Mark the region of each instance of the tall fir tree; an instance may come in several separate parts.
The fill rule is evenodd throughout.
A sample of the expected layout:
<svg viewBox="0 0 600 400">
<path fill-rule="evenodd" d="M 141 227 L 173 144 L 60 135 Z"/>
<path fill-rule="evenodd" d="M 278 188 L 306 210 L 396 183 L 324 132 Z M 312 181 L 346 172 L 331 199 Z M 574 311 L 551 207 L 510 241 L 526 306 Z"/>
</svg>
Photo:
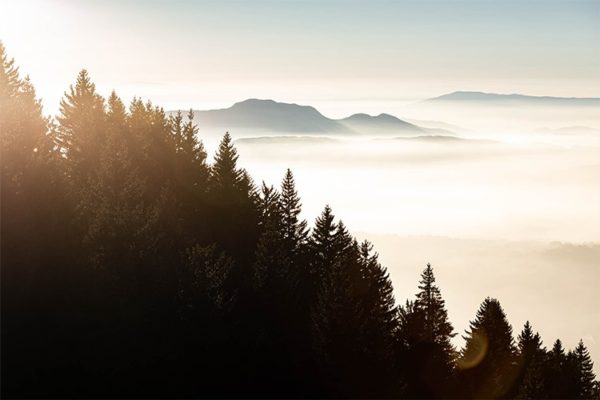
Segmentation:
<svg viewBox="0 0 600 400">
<path fill-rule="evenodd" d="M 246 171 L 237 167 L 238 155 L 230 134 L 226 133 L 218 147 L 211 170 L 209 181 L 208 201 L 211 211 L 210 215 L 213 239 L 220 248 L 232 256 L 241 269 L 248 273 L 254 257 L 255 247 L 259 237 L 257 199 L 255 189 Z M 248 280 L 242 275 L 233 273 L 239 284 L 247 285 Z"/>
<path fill-rule="evenodd" d="M 84 185 L 92 172 L 99 163 L 99 154 L 96 149 L 101 148 L 106 138 L 106 117 L 104 99 L 96 92 L 96 88 L 87 71 L 83 69 L 78 75 L 75 85 L 70 87 L 69 91 L 65 93 L 60 103 L 60 114 L 57 119 L 59 123 L 58 129 L 60 144 L 68 161 L 69 173 L 77 185 Z"/>
<path fill-rule="evenodd" d="M 451 340 L 456 334 L 452 325 L 449 321 L 445 304 L 438 287 L 435 283 L 435 278 L 431 264 L 428 263 L 425 269 L 422 273 L 419 285 L 420 292 L 416 295 L 415 306 L 416 310 L 423 313 L 423 340 L 429 341 L 438 345 L 447 356 L 447 362 L 450 367 L 453 362 L 455 350 Z"/>
<path fill-rule="evenodd" d="M 518 337 L 518 361 L 520 372 L 516 385 L 516 397 L 528 399 L 535 398 L 546 398 L 548 395 L 544 379 L 544 365 L 546 361 L 546 352 L 542 345 L 542 341 L 538 332 L 534 333 L 530 323 L 527 321 Z"/>
<path fill-rule="evenodd" d="M 578 386 L 578 389 L 576 394 L 578 398 L 585 399 L 593 398 L 594 393 L 595 375 L 593 371 L 593 363 L 588 350 L 581 339 L 573 352 L 575 357 L 577 369 L 576 373 Z"/>
<path fill-rule="evenodd" d="M 460 372 L 461 385 L 465 391 L 462 395 L 469 397 L 497 398 L 510 396 L 518 371 L 515 365 L 515 355 L 516 351 L 512 334 L 512 329 L 498 300 L 487 297 L 484 301 L 477 312 L 475 320 L 470 322 L 470 326 L 464 337 L 466 342 L 458 361 Z"/>
<path fill-rule="evenodd" d="M 358 260 L 361 272 L 361 281 L 357 284 L 358 288 L 357 296 L 364 310 L 361 333 L 361 340 L 368 344 L 367 350 L 364 358 L 365 363 L 374 367 L 365 371 L 365 377 L 370 383 L 366 390 L 374 397 L 382 397 L 399 394 L 402 383 L 398 378 L 396 373 L 395 347 L 395 335 L 398 329 L 397 310 L 394 297 L 392 283 L 386 268 L 380 264 L 377 253 L 373 249 L 373 245 L 365 240 L 359 246 Z"/>
<path fill-rule="evenodd" d="M 287 169 L 281 185 L 281 194 L 280 199 L 281 205 L 283 237 L 286 243 L 286 250 L 292 254 L 297 253 L 300 248 L 306 243 L 308 235 L 307 224 L 305 220 L 300 220 L 299 216 L 301 212 L 301 203 L 295 187 L 295 182 L 294 177 L 290 169 Z"/>
<path fill-rule="evenodd" d="M 558 338 L 554 343 L 552 349 L 548 352 L 547 359 L 544 369 L 544 380 L 547 393 L 549 398 L 567 398 L 569 390 L 567 379 L 565 372 L 566 368 L 567 358 L 561 341 Z"/>
<path fill-rule="evenodd" d="M 186 121 L 180 111 L 170 117 L 171 130 L 175 147 L 174 184 L 173 190 L 177 199 L 182 240 L 191 245 L 197 243 L 205 243 L 209 241 L 209 231 L 207 225 L 207 218 L 206 207 L 208 186 L 209 168 L 206 162 L 206 154 L 203 144 L 198 138 L 198 128 L 195 124 L 193 111 L 189 110 Z"/>
<path fill-rule="evenodd" d="M 402 346 L 400 350 L 400 363 L 407 384 L 406 393 L 409 397 L 427 397 L 448 396 L 451 391 L 451 381 L 456 353 L 450 339 L 455 336 L 454 330 L 448 319 L 445 303 L 435 282 L 435 277 L 431 265 L 428 263 L 421 275 L 419 286 L 420 291 L 416 296 L 416 300 L 403 310 L 404 315 L 401 321 L 403 325 L 399 331 Z"/>
</svg>

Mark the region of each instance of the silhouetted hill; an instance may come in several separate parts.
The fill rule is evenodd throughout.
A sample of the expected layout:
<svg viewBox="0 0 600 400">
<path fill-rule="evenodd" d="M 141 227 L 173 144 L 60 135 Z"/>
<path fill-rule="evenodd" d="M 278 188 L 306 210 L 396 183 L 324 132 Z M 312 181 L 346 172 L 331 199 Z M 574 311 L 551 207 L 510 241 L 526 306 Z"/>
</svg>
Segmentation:
<svg viewBox="0 0 600 400">
<path fill-rule="evenodd" d="M 347 131 L 347 128 L 338 122 L 324 116 L 318 111 L 314 107 L 288 103 L 282 103 L 271 100 L 248 99 L 225 109 L 202 111 L 194 111 L 195 121 L 200 127 L 222 127 L 228 129 L 241 128 L 283 132 L 336 132 Z"/>
<path fill-rule="evenodd" d="M 202 131 L 205 128 L 219 128 L 219 131 L 228 130 L 244 131 L 253 134 L 258 131 L 266 133 L 298 133 L 302 134 L 313 133 L 358 134 L 401 134 L 405 133 L 420 134 L 428 133 L 433 134 L 449 134 L 453 133 L 446 130 L 423 128 L 417 125 L 409 123 L 389 114 L 382 114 L 375 116 L 364 114 L 355 114 L 349 117 L 337 120 L 326 117 L 313 107 L 291 103 L 282 103 L 271 100 L 249 99 L 236 103 L 230 108 L 210 110 L 194 110 L 194 119 Z"/>
<path fill-rule="evenodd" d="M 353 130 L 363 133 L 400 133 L 404 132 L 413 133 L 424 133 L 426 130 L 418 126 L 402 120 L 392 115 L 383 113 L 376 116 L 372 116 L 364 113 L 359 113 L 340 120 L 339 121 Z"/>
<path fill-rule="evenodd" d="M 502 94 L 466 91 L 456 91 L 456 92 L 425 100 L 426 103 L 465 103 L 463 102 L 476 103 L 479 105 L 520 105 L 543 106 L 600 106 L 600 98 L 555 97 L 545 96 L 531 96 L 519 94 Z"/>
</svg>

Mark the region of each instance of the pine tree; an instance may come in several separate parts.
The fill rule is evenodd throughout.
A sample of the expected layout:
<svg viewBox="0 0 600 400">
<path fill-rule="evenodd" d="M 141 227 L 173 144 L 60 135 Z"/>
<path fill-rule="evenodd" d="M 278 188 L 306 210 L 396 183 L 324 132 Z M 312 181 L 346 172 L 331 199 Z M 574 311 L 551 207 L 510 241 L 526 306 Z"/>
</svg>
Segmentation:
<svg viewBox="0 0 600 400">
<path fill-rule="evenodd" d="M 279 289 L 289 293 L 289 287 L 287 287 L 285 279 L 289 262 L 289 255 L 285 250 L 281 234 L 282 216 L 281 218 L 280 196 L 274 188 L 267 186 L 263 181 L 261 193 L 258 203 L 260 214 L 259 222 L 261 231 L 261 236 L 257 244 L 256 259 L 254 269 L 254 283 L 257 288 L 265 290 L 269 293 L 267 301 L 277 301 L 280 293 L 272 293 L 273 289 Z"/>
<path fill-rule="evenodd" d="M 359 379 L 364 363 L 361 336 L 365 310 L 357 297 L 357 285 L 360 281 L 361 275 L 360 265 L 358 261 L 358 245 L 350 236 L 342 222 L 335 224 L 331 209 L 327 206 L 317 221 L 313 234 L 313 248 L 318 249 L 313 266 L 317 272 L 315 285 L 316 293 L 315 301 L 311 311 L 313 343 L 320 375 L 332 377 L 330 381 L 324 382 L 324 389 L 328 396 L 345 397 L 353 393 L 363 393 L 368 382 L 365 378 Z"/>
<path fill-rule="evenodd" d="M 587 399 L 593 397 L 594 393 L 595 374 L 593 372 L 593 363 L 587 349 L 582 340 L 580 340 L 574 352 L 577 368 L 577 377 L 578 389 L 577 394 L 578 398 Z"/>
<path fill-rule="evenodd" d="M 513 386 L 517 371 L 513 364 L 515 360 L 515 348 L 512 333 L 512 329 L 498 300 L 487 297 L 484 301 L 477 312 L 475 320 L 470 322 L 470 326 L 464 338 L 466 342 L 458 361 L 458 366 L 461 371 L 460 375 L 461 381 L 466 391 L 463 395 L 469 396 L 492 398 L 506 396 Z"/>
<path fill-rule="evenodd" d="M 400 383 L 395 373 L 395 361 L 394 357 L 395 345 L 395 335 L 398 327 L 397 310 L 393 293 L 392 283 L 386 268 L 379 263 L 378 254 L 374 252 L 372 244 L 365 240 L 359 245 L 359 262 L 362 280 L 358 285 L 358 296 L 364 310 L 364 320 L 362 324 L 361 339 L 368 346 L 365 356 L 366 364 L 374 366 L 366 371 L 365 379 L 372 385 L 365 390 L 374 397 L 394 395 L 399 393 Z"/>
<path fill-rule="evenodd" d="M 317 282 L 325 276 L 326 271 L 330 269 L 334 261 L 336 254 L 336 235 L 337 225 L 334 221 L 334 216 L 330 207 L 327 204 L 320 216 L 316 219 L 314 228 L 313 228 L 309 246 L 313 258 L 311 262 L 310 273 L 314 281 Z"/>
<path fill-rule="evenodd" d="M 121 130 L 124 130 L 126 126 L 127 120 L 127 111 L 121 99 L 117 95 L 115 91 L 112 91 L 107 101 L 107 121 L 109 129 L 115 131 L 115 133 L 119 132 L 122 135 L 126 134 Z"/>
<path fill-rule="evenodd" d="M 148 198 L 157 198 L 166 191 L 173 193 L 174 182 L 176 178 L 176 150 L 175 141 L 173 137 L 170 122 L 162 108 L 153 106 L 150 101 L 144 103 L 140 98 L 134 98 L 129 106 L 128 127 L 130 134 L 130 155 L 135 165 L 139 168 L 139 172 L 147 182 Z M 169 210 L 169 214 L 175 219 L 175 210 Z"/>
<path fill-rule="evenodd" d="M 546 352 L 542 347 L 542 340 L 538 333 L 534 333 L 530 323 L 527 321 L 518 337 L 518 343 L 520 375 L 516 383 L 516 396 L 519 398 L 543 398 L 547 397 L 547 393 L 544 380 L 544 364 L 546 361 Z"/>
<path fill-rule="evenodd" d="M 233 145 L 231 136 L 226 132 L 218 148 L 211 170 L 209 182 L 208 202 L 212 210 L 210 224 L 213 229 L 213 238 L 217 245 L 240 262 L 244 263 L 248 269 L 253 261 L 257 241 L 259 236 L 258 223 L 257 197 L 256 192 L 251 180 L 246 171 L 237 167 L 238 156 L 237 151 Z M 240 282 L 245 279 L 239 275 Z"/>
<path fill-rule="evenodd" d="M 423 313 L 424 327 L 423 326 L 424 335 L 423 340 L 437 344 L 448 357 L 447 361 L 449 365 L 453 362 L 455 349 L 450 341 L 456 334 L 452 325 L 448 320 L 448 316 L 445 307 L 445 302 L 441 296 L 441 292 L 435 283 L 435 278 L 431 265 L 428 263 L 426 268 L 421 275 L 421 280 L 419 286 L 420 292 L 416 295 L 415 307 L 418 311 Z"/>
<path fill-rule="evenodd" d="M 295 186 L 295 181 L 291 170 L 287 168 L 281 187 L 281 198 L 280 198 L 282 213 L 282 224 L 283 236 L 286 243 L 286 250 L 292 254 L 298 253 L 298 250 L 306 243 L 308 234 L 307 229 L 307 224 L 305 220 L 300 220 L 299 216 L 301 212 L 301 204 Z"/>
<path fill-rule="evenodd" d="M 547 359 L 544 368 L 544 380 L 548 398 L 567 398 L 568 390 L 568 385 L 567 378 L 565 374 L 566 364 L 567 361 L 565 352 L 561 342 L 558 338 L 554 343 L 552 348 L 548 353 Z"/>
<path fill-rule="evenodd" d="M 401 347 L 400 349 L 402 370 L 407 384 L 406 393 L 409 397 L 419 397 L 448 396 L 454 365 L 455 351 L 450 339 L 455 336 L 454 330 L 448 319 L 445 303 L 441 296 L 441 293 L 435 282 L 432 266 L 428 264 L 422 273 L 419 285 L 420 292 L 416 296 L 416 300 L 402 310 L 401 327 L 399 331 Z"/>
<path fill-rule="evenodd" d="M 209 233 L 206 226 L 208 217 L 206 211 L 209 169 L 206 163 L 206 154 L 202 142 L 197 139 L 198 129 L 193 120 L 193 113 L 191 109 L 187 116 L 187 121 L 184 122 L 182 113 L 178 112 L 170 118 L 171 131 L 175 148 L 174 185 L 173 190 L 179 206 L 179 210 L 183 240 L 188 243 L 207 242 Z"/>
<path fill-rule="evenodd" d="M 35 90 L 27 77 L 22 80 L 13 59 L 9 59 L 1 42 L 0 43 L 0 158 L 2 162 L 2 176 L 3 190 L 13 190 L 20 192 L 28 179 L 27 172 L 41 162 L 48 162 L 53 152 L 52 137 L 48 136 L 49 130 L 48 120 L 42 116 L 41 103 L 37 100 Z"/>
<path fill-rule="evenodd" d="M 70 173 L 77 185 L 85 184 L 87 179 L 99 162 L 99 153 L 96 149 L 101 148 L 106 138 L 106 118 L 104 100 L 96 91 L 96 87 L 91 80 L 88 72 L 84 69 L 78 75 L 76 82 L 64 96 L 60 103 L 59 130 L 59 138 L 61 146 L 67 158 Z"/>
<path fill-rule="evenodd" d="M 211 189 L 219 195 L 223 196 L 241 189 L 243 178 L 243 171 L 237 167 L 238 156 L 237 151 L 233 145 L 231 135 L 227 132 L 220 143 L 211 168 Z"/>
</svg>

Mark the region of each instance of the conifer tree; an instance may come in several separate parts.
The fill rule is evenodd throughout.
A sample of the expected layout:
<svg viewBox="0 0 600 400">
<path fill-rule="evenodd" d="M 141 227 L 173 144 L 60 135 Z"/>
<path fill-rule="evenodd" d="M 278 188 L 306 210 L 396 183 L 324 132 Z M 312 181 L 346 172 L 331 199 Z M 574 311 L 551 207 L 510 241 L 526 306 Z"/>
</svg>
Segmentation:
<svg viewBox="0 0 600 400">
<path fill-rule="evenodd" d="M 317 221 L 313 236 L 313 248 L 318 250 L 315 265 L 318 279 L 316 283 L 316 299 L 311 311 L 312 325 L 312 334 L 317 363 L 321 376 L 332 376 L 331 381 L 323 382 L 325 391 L 330 396 L 348 396 L 352 393 L 362 392 L 365 388 L 360 386 L 368 380 L 359 380 L 363 364 L 360 330 L 365 311 L 357 296 L 357 285 L 360 281 L 360 266 L 358 260 L 358 245 L 350 236 L 342 221 L 335 225 L 331 209 L 327 206 Z"/>
<path fill-rule="evenodd" d="M 140 98 L 134 98 L 129 107 L 128 127 L 131 135 L 130 155 L 134 163 L 139 169 L 140 174 L 147 180 L 148 198 L 157 198 L 167 191 L 172 193 L 175 179 L 175 172 L 176 148 L 172 133 L 170 122 L 162 108 L 156 107 L 148 100 L 145 104 Z M 168 214 L 175 216 L 173 210 L 169 210 Z"/>
<path fill-rule="evenodd" d="M 223 196 L 241 189 L 243 178 L 243 171 L 237 167 L 238 156 L 237 151 L 233 145 L 231 135 L 226 132 L 217 150 L 211 170 L 211 189 L 218 195 Z"/>
<path fill-rule="evenodd" d="M 174 174 L 174 185 L 173 190 L 179 206 L 179 210 L 183 240 L 188 243 L 207 242 L 208 238 L 206 203 L 207 199 L 209 169 L 206 160 L 206 154 L 203 144 L 197 137 L 198 129 L 193 120 L 193 113 L 190 109 L 185 122 L 181 111 L 170 117 L 171 131 L 175 147 Z"/>
<path fill-rule="evenodd" d="M 416 296 L 416 300 L 402 310 L 401 327 L 399 331 L 401 347 L 401 364 L 406 383 L 406 395 L 414 397 L 448 396 L 450 389 L 450 381 L 454 367 L 455 351 L 451 341 L 455 335 L 453 328 L 448 319 L 445 303 L 441 296 L 441 293 L 435 282 L 432 266 L 428 264 L 422 273 L 419 285 L 420 292 Z"/>
<path fill-rule="evenodd" d="M 578 386 L 577 397 L 584 399 L 592 398 L 594 394 L 595 375 L 593 371 L 593 363 L 587 349 L 582 340 L 580 340 L 574 352 L 577 368 L 577 374 L 576 372 Z"/>
<path fill-rule="evenodd" d="M 518 359 L 520 371 L 516 396 L 519 398 L 543 398 L 547 397 L 547 393 L 544 380 L 544 364 L 546 361 L 546 353 L 542 346 L 542 341 L 540 336 L 536 331 L 535 335 L 528 320 L 518 337 L 518 349 L 519 355 Z"/>
<path fill-rule="evenodd" d="M 460 377 L 463 386 L 466 391 L 463 396 L 487 397 L 494 398 L 508 395 L 516 379 L 517 371 L 513 364 L 515 360 L 515 348 L 512 333 L 512 329 L 498 300 L 487 297 L 484 301 L 477 312 L 475 320 L 472 320 L 464 338 L 466 342 L 458 361 L 458 366 L 461 370 Z"/>
<path fill-rule="evenodd" d="M 69 170 L 72 177 L 79 186 L 85 184 L 87 179 L 99 162 L 99 154 L 96 149 L 101 148 L 106 138 L 106 119 L 104 99 L 96 92 L 96 88 L 85 68 L 78 75 L 75 85 L 70 87 L 69 91 L 64 96 L 60 103 L 60 114 L 57 119 L 59 123 L 59 139 L 68 161 Z"/>
<path fill-rule="evenodd" d="M 278 288 L 287 292 L 289 289 L 284 281 L 289 261 L 288 256 L 283 245 L 283 238 L 281 234 L 282 219 L 281 215 L 280 198 L 279 194 L 272 186 L 268 186 L 263 182 L 258 202 L 258 206 L 260 213 L 259 221 L 261 233 L 257 246 L 256 258 L 254 270 L 254 283 L 256 287 L 271 292 L 274 288 Z M 276 293 L 270 293 L 269 301 L 277 301 L 277 296 L 272 296 Z"/>
<path fill-rule="evenodd" d="M 318 281 L 324 277 L 327 270 L 331 268 L 336 254 L 336 235 L 337 225 L 334 221 L 334 216 L 330 207 L 327 204 L 320 216 L 316 219 L 310 241 L 310 248 L 312 255 L 310 273 L 314 280 Z"/>
<path fill-rule="evenodd" d="M 107 101 L 107 121 L 109 129 L 113 130 L 117 132 L 124 130 L 127 122 L 127 111 L 121 99 L 117 95 L 115 91 L 112 91 Z M 126 133 L 120 132 L 123 136 Z"/>
<path fill-rule="evenodd" d="M 415 307 L 417 311 L 423 313 L 423 340 L 437 344 L 448 357 L 447 361 L 449 365 L 453 362 L 455 349 L 451 343 L 451 339 L 455 336 L 454 329 L 448 319 L 447 312 L 445 308 L 445 302 L 441 296 L 441 292 L 435 283 L 435 278 L 431 264 L 428 263 L 421 276 L 421 280 L 419 286 L 420 292 L 416 295 Z"/>
<path fill-rule="evenodd" d="M 393 291 L 392 283 L 386 268 L 381 265 L 371 243 L 365 240 L 359 245 L 359 262 L 362 280 L 358 285 L 358 299 L 362 303 L 364 319 L 362 323 L 361 340 L 369 346 L 365 356 L 366 364 L 374 366 L 366 371 L 365 379 L 372 383 L 366 391 L 374 397 L 393 395 L 397 395 L 402 384 L 395 373 L 395 361 L 394 357 L 395 345 L 395 335 L 398 327 L 397 312 Z"/>
<path fill-rule="evenodd" d="M 9 59 L 4 47 L 0 41 L 0 157 L 2 161 L 2 176 L 3 190 L 14 190 L 19 191 L 27 178 L 27 171 L 41 162 L 48 162 L 47 157 L 52 156 L 53 146 L 52 137 L 48 135 L 49 131 L 48 120 L 42 116 L 41 103 L 37 100 L 35 90 L 27 77 L 22 80 L 13 59 Z"/>
<path fill-rule="evenodd" d="M 259 234 L 258 229 L 258 212 L 256 203 L 257 199 L 254 187 L 246 171 L 237 167 L 238 155 L 234 146 L 230 134 L 226 133 L 217 150 L 211 170 L 209 181 L 208 203 L 211 210 L 211 217 L 210 224 L 213 229 L 213 240 L 225 251 L 235 259 L 237 263 L 246 265 L 242 269 L 249 269 L 254 257 L 255 249 Z M 249 283 L 246 279 L 238 275 L 239 283 Z"/>
<path fill-rule="evenodd" d="M 554 343 L 552 348 L 548 353 L 546 363 L 544 369 L 544 380 L 547 393 L 549 398 L 566 398 L 568 393 L 568 385 L 567 378 L 565 374 L 567 360 L 565 352 L 561 342 L 558 338 Z"/>
<path fill-rule="evenodd" d="M 307 230 L 307 224 L 305 220 L 300 220 L 299 216 L 301 212 L 301 204 L 295 186 L 295 181 L 291 170 L 287 168 L 281 187 L 281 198 L 280 198 L 282 213 L 282 222 L 283 236 L 286 243 L 286 247 L 287 251 L 293 254 L 298 252 L 299 248 L 306 242 L 308 233 Z"/>
</svg>

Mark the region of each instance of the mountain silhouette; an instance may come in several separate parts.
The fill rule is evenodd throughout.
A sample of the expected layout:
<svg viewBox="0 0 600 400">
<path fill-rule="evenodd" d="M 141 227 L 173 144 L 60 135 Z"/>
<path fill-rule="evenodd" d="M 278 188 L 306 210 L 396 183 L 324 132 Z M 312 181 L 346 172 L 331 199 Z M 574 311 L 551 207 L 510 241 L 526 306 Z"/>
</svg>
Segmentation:
<svg viewBox="0 0 600 400">
<path fill-rule="evenodd" d="M 443 103 L 447 104 L 454 103 L 476 103 L 479 105 L 513 105 L 517 106 L 521 105 L 542 106 L 600 106 L 600 98 L 557 97 L 545 96 L 533 96 L 518 94 L 501 94 L 470 91 L 458 91 L 425 100 L 421 103 Z"/>
<path fill-rule="evenodd" d="M 234 130 L 238 133 L 248 132 L 254 134 L 258 132 L 286 134 L 320 134 L 405 134 L 442 133 L 425 128 L 402 120 L 392 115 L 384 114 L 373 116 L 366 114 L 355 114 L 349 117 L 341 119 L 332 119 L 325 116 L 312 106 L 258 99 L 248 99 L 237 103 L 228 108 L 211 110 L 194 110 L 194 121 L 201 130 L 205 128 L 220 128 L 220 130 Z M 451 133 L 445 130 L 443 133 Z"/>
<path fill-rule="evenodd" d="M 271 100 L 249 99 L 236 103 L 230 108 L 204 111 L 194 111 L 195 122 L 201 127 L 220 127 L 228 129 L 243 128 L 253 130 L 262 130 L 278 132 L 309 132 L 314 133 L 337 132 L 347 131 L 347 127 L 336 121 L 325 117 L 313 107 L 289 103 L 282 103 Z"/>
<path fill-rule="evenodd" d="M 342 123 L 355 131 L 363 133 L 385 133 L 389 132 L 398 133 L 406 132 L 413 133 L 424 133 L 426 130 L 414 124 L 402 120 L 392 115 L 383 113 L 376 116 L 372 116 L 364 113 L 358 113 L 346 118 L 339 120 Z"/>
</svg>

